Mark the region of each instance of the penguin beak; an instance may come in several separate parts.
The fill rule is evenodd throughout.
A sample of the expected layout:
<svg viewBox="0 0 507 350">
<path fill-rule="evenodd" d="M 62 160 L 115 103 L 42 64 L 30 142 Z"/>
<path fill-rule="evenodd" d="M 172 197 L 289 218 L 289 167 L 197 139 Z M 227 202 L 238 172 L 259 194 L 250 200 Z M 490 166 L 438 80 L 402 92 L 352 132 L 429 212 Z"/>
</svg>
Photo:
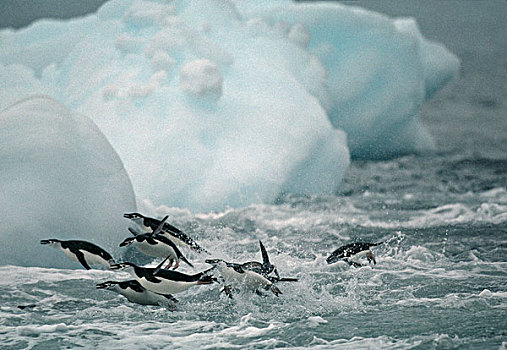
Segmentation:
<svg viewBox="0 0 507 350">
<path fill-rule="evenodd" d="M 102 283 L 96 284 L 96 289 L 106 289 L 111 286 L 111 283 L 109 282 L 106 282 Z"/>
<path fill-rule="evenodd" d="M 122 268 L 123 266 L 120 264 L 111 264 L 110 267 L 111 270 L 118 270 Z"/>
<path fill-rule="evenodd" d="M 329 256 L 326 260 L 327 263 L 330 264 L 337 262 L 337 261 L 341 259 L 336 255 L 333 255 L 333 254 Z"/>
<path fill-rule="evenodd" d="M 216 265 L 220 263 L 222 261 L 219 259 L 207 259 L 206 258 L 205 263 L 213 265 Z"/>
<path fill-rule="evenodd" d="M 51 241 L 49 240 L 41 240 L 40 243 L 42 245 L 46 245 L 51 244 Z"/>
<path fill-rule="evenodd" d="M 125 218 L 130 219 L 134 219 L 139 216 L 135 213 L 124 213 L 123 216 Z"/>
<path fill-rule="evenodd" d="M 133 241 L 131 238 L 129 238 L 125 239 L 122 243 L 121 242 L 119 246 L 122 247 L 131 245 Z"/>
</svg>

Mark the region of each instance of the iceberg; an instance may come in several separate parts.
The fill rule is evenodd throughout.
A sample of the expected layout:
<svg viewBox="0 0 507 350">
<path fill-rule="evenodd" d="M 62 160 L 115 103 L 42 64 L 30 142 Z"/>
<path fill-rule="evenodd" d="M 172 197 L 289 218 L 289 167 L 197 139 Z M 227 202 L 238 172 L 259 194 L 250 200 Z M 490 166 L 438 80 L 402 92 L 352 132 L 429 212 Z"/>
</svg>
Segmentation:
<svg viewBox="0 0 507 350">
<path fill-rule="evenodd" d="M 0 107 L 4 108 L 29 94 L 46 94 L 93 120 L 111 143 L 124 164 L 138 199 L 204 212 L 261 203 L 271 203 L 283 192 L 317 195 L 334 193 L 348 169 L 351 155 L 358 158 L 379 158 L 434 149 L 432 139 L 418 119 L 418 110 L 424 101 L 446 84 L 459 70 L 459 60 L 442 46 L 424 39 L 413 19 L 394 19 L 375 13 L 334 3 L 294 3 L 290 1 L 230 1 L 222 0 L 182 1 L 110 0 L 93 15 L 68 21 L 41 20 L 24 29 L 1 31 L 0 68 Z"/>
<path fill-rule="evenodd" d="M 245 16 L 260 18 L 271 25 L 284 27 L 289 39 L 296 42 L 302 41 L 310 53 L 318 57 L 327 71 L 327 94 L 313 93 L 322 102 L 334 127 L 342 129 L 347 133 L 348 143 L 352 157 L 371 159 L 391 157 L 408 153 L 428 151 L 434 149 L 432 138 L 418 120 L 418 112 L 422 104 L 457 75 L 460 67 L 460 60 L 440 44 L 425 39 L 420 32 L 414 18 L 392 19 L 384 15 L 359 8 L 335 3 L 286 3 L 276 6 L 274 1 L 271 6 L 247 6 L 248 2 L 242 6 Z"/>
<path fill-rule="evenodd" d="M 0 265 L 36 266 L 62 268 L 79 267 L 62 254 L 38 244 L 41 239 L 51 238 L 87 240 L 97 244 L 119 258 L 118 242 L 127 234 L 125 221 L 121 214 L 136 209 L 135 197 L 131 183 L 120 159 L 98 127 L 88 118 L 73 112 L 55 100 L 44 96 L 31 96 L 0 112 L 0 182 L 2 222 L 0 253 Z"/>
</svg>

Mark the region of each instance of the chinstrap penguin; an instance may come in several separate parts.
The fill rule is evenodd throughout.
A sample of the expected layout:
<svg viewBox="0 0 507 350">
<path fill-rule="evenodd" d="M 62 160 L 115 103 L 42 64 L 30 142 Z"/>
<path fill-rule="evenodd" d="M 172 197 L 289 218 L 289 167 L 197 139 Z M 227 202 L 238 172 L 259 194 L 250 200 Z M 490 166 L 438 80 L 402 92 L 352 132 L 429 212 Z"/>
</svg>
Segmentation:
<svg viewBox="0 0 507 350">
<path fill-rule="evenodd" d="M 361 257 L 365 255 L 369 263 L 373 262 L 373 264 L 376 264 L 376 261 L 370 248 L 381 244 L 384 242 L 375 243 L 355 242 L 340 247 L 333 252 L 326 260 L 327 263 L 330 264 L 340 261 L 340 260 L 345 262 L 352 266 L 357 267 L 363 266 L 362 264 L 353 260 Z"/>
<path fill-rule="evenodd" d="M 160 294 L 152 292 L 146 289 L 136 280 L 121 281 L 123 282 L 111 281 L 96 284 L 96 289 L 104 289 L 113 291 L 126 297 L 130 302 L 145 305 L 153 305 L 164 306 L 173 309 L 175 308 L 175 304 L 179 301 L 170 294 Z"/>
<path fill-rule="evenodd" d="M 169 264 L 165 267 L 166 269 L 171 267 L 174 260 L 175 264 L 173 269 L 177 269 L 179 265 L 179 261 L 182 260 L 191 267 L 193 266 L 183 255 L 176 245 L 169 239 L 166 236 L 158 234 L 153 235 L 151 234 L 137 234 L 133 237 L 126 238 L 120 245 L 119 247 L 132 246 L 144 254 L 155 257 L 165 257 L 169 256 Z"/>
<path fill-rule="evenodd" d="M 240 264 L 227 262 L 221 259 L 207 259 L 205 262 L 212 265 L 217 268 L 224 283 L 223 291 L 232 299 L 232 284 L 242 286 L 255 291 L 256 293 L 260 294 L 259 288 L 272 291 L 277 296 L 283 293 L 273 284 L 277 282 L 297 282 L 298 278 L 281 278 L 275 266 L 270 262 L 268 254 L 262 242 L 259 242 L 263 262 L 252 261 Z"/>
<path fill-rule="evenodd" d="M 91 269 L 90 265 L 102 265 L 108 268 L 110 268 L 112 264 L 115 264 L 113 257 L 106 251 L 100 247 L 90 242 L 79 240 L 69 240 L 47 239 L 39 241 L 43 245 L 47 245 L 61 250 L 71 260 L 79 262 L 82 266 L 88 270 Z"/>
<path fill-rule="evenodd" d="M 240 264 L 227 262 L 221 259 L 206 259 L 205 262 L 212 265 L 219 273 L 224 283 L 224 287 L 222 291 L 230 298 L 232 298 L 232 286 L 239 287 L 243 287 L 247 289 L 252 290 L 259 294 L 261 289 L 270 290 L 277 296 L 283 293 L 276 287 L 272 281 L 271 281 L 259 272 L 249 268 L 250 263 Z"/>
<path fill-rule="evenodd" d="M 142 286 L 150 291 L 161 294 L 174 294 L 185 291 L 193 286 L 213 283 L 214 279 L 210 274 L 211 269 L 192 275 L 185 274 L 175 271 L 163 269 L 161 268 L 167 259 L 166 257 L 156 268 L 147 268 L 141 267 L 129 262 L 124 262 L 112 265 L 111 269 L 129 272 Z"/>
<path fill-rule="evenodd" d="M 277 282 L 296 282 L 299 280 L 296 278 L 288 278 L 280 277 L 276 267 L 270 262 L 268 253 L 263 244 L 262 241 L 259 240 L 260 249 L 263 261 L 262 263 L 255 261 L 247 262 L 242 264 L 242 267 L 253 271 L 259 273 L 269 280 L 274 283 Z M 271 275 L 272 272 L 275 275 Z"/>
<path fill-rule="evenodd" d="M 168 223 L 164 223 L 161 229 L 160 235 L 161 234 L 165 235 L 175 243 L 182 246 L 185 246 L 195 251 L 200 252 L 207 252 L 204 248 L 200 247 L 194 240 L 182 231 L 172 225 Z M 123 216 L 126 218 L 131 220 L 137 224 L 146 231 L 150 229 L 154 231 L 160 225 L 162 221 L 157 219 L 145 216 L 139 213 L 125 213 Z"/>
<path fill-rule="evenodd" d="M 267 278 L 273 272 L 277 278 L 281 278 L 280 277 L 277 270 L 275 266 L 270 262 L 268 254 L 262 242 L 259 240 L 260 249 L 263 261 L 262 263 L 255 261 L 248 262 L 242 264 L 242 267 L 256 272 L 262 275 Z"/>
</svg>

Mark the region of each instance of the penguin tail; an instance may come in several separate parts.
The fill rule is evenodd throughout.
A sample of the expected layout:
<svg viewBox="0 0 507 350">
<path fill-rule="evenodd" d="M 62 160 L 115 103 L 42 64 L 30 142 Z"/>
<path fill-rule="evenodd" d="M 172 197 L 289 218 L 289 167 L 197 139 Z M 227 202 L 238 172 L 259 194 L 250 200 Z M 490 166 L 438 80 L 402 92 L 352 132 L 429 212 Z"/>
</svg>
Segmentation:
<svg viewBox="0 0 507 350">
<path fill-rule="evenodd" d="M 202 276 L 197 282 L 198 285 L 208 284 L 212 284 L 213 282 L 217 282 L 217 279 L 209 275 L 204 275 L 206 276 Z"/>
</svg>

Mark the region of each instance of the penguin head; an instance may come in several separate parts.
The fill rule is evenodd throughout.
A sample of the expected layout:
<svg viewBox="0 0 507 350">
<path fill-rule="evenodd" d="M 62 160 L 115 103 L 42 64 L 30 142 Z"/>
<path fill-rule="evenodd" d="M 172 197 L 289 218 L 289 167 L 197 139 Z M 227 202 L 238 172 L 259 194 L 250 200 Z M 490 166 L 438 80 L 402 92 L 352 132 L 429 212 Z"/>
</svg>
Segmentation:
<svg viewBox="0 0 507 350">
<path fill-rule="evenodd" d="M 137 221 L 144 220 L 145 217 L 142 214 L 138 213 L 124 213 L 123 217 L 131 220 L 135 222 Z"/>
<path fill-rule="evenodd" d="M 205 262 L 206 263 L 215 266 L 224 264 L 222 265 L 225 265 L 226 264 L 224 260 L 220 259 L 206 259 Z"/>
<path fill-rule="evenodd" d="M 42 240 L 41 239 L 40 244 L 44 245 L 48 245 L 52 247 L 60 247 L 61 245 L 61 241 L 57 239 L 45 239 L 47 240 Z"/>
<path fill-rule="evenodd" d="M 105 282 L 96 284 L 96 288 L 99 289 L 103 289 L 112 290 L 116 289 L 116 288 L 119 283 L 120 282 L 111 281 L 107 281 Z"/>
<path fill-rule="evenodd" d="M 333 252 L 326 260 L 326 261 L 328 264 L 332 264 L 336 262 L 337 262 L 343 258 L 343 254 L 336 254 L 336 252 Z"/>
<path fill-rule="evenodd" d="M 130 237 L 126 238 L 123 242 L 121 242 L 119 246 L 122 247 L 129 246 L 134 242 L 135 238 L 136 237 Z"/>
<path fill-rule="evenodd" d="M 111 270 L 115 270 L 124 271 L 130 273 L 134 273 L 136 267 L 138 267 L 134 264 L 129 262 L 123 262 L 121 263 L 115 264 L 111 264 L 110 268 Z"/>
</svg>

